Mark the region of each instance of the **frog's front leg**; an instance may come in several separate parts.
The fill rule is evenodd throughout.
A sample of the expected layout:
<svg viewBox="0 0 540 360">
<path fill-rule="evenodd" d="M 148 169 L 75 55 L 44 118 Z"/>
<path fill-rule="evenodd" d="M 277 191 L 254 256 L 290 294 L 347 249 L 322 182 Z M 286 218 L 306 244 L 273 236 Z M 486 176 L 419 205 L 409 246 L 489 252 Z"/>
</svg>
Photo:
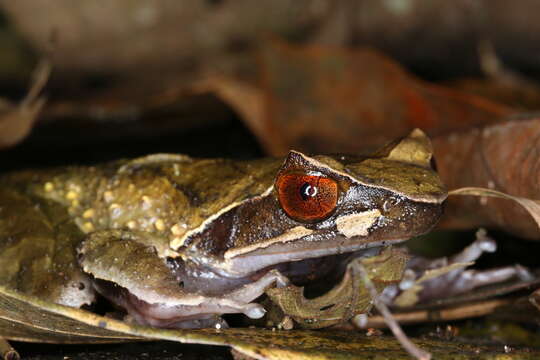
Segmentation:
<svg viewBox="0 0 540 360">
<path fill-rule="evenodd" d="M 496 252 L 496 242 L 487 236 L 484 230 L 479 230 L 475 241 L 459 253 L 449 258 L 442 258 L 431 260 L 419 257 L 413 258 L 410 262 L 402 280 L 397 287 L 385 289 L 386 302 L 391 302 L 395 296 L 416 286 L 420 285 L 422 289 L 417 294 L 419 303 L 451 296 L 462 294 L 485 285 L 499 283 L 516 277 L 523 281 L 530 281 L 535 277 L 524 267 L 520 265 L 508 266 L 485 270 L 466 270 L 467 266 L 471 265 L 485 252 Z"/>
<path fill-rule="evenodd" d="M 179 279 L 176 272 L 172 270 L 165 259 L 159 257 L 153 245 L 153 235 L 142 232 L 115 230 L 107 230 L 90 234 L 79 248 L 79 261 L 84 271 L 94 277 L 94 286 L 97 291 L 114 303 L 124 308 L 138 323 L 161 327 L 188 328 L 206 327 L 224 323 L 218 316 L 225 313 L 242 313 L 251 318 L 261 318 L 266 312 L 261 305 L 251 302 L 265 292 L 269 287 L 286 284 L 288 280 L 277 271 L 273 270 L 261 275 L 258 279 L 239 284 L 236 280 L 231 288 L 223 285 L 228 279 L 208 279 L 207 282 L 218 281 L 222 284 L 222 292 L 218 294 L 195 289 L 190 285 L 190 279 Z"/>
</svg>

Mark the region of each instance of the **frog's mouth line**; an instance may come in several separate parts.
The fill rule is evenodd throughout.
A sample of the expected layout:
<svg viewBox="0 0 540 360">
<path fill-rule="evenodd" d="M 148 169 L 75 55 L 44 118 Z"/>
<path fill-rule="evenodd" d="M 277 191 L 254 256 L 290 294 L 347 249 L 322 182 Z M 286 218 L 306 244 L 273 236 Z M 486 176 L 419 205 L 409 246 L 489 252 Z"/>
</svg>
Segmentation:
<svg viewBox="0 0 540 360">
<path fill-rule="evenodd" d="M 194 291 L 202 292 L 205 296 L 220 296 L 246 285 L 254 283 L 271 272 L 276 270 L 294 284 L 298 286 L 303 286 L 309 293 L 314 289 L 319 292 L 321 288 L 328 290 L 339 282 L 352 258 L 366 258 L 378 255 L 381 250 L 379 246 L 353 252 L 331 255 L 273 264 L 256 272 L 236 278 L 221 276 L 209 270 L 210 274 L 206 274 L 201 278 L 201 268 L 194 269 L 180 260 L 171 258 L 169 266 L 176 276 L 182 283 L 184 290 L 189 292 Z M 321 291 L 319 295 L 325 292 Z"/>
<path fill-rule="evenodd" d="M 335 246 L 328 246 L 326 242 L 302 241 L 297 241 L 293 244 L 287 245 L 281 244 L 277 244 L 229 259 L 223 263 L 222 267 L 214 269 L 223 276 L 229 276 L 236 274 L 241 274 L 241 276 L 278 264 L 291 262 L 295 262 L 308 259 L 355 252 L 361 250 L 391 245 L 403 242 L 409 238 L 390 239 L 381 241 L 374 241 L 358 243 L 358 241 L 352 241 L 344 238 L 343 242 Z"/>
</svg>

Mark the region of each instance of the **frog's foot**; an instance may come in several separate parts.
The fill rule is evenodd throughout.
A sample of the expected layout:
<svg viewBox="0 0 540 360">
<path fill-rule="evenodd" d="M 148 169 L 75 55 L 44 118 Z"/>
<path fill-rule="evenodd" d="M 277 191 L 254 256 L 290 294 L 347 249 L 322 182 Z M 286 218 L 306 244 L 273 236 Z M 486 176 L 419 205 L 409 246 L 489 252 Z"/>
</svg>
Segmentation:
<svg viewBox="0 0 540 360">
<path fill-rule="evenodd" d="M 425 302 L 443 297 L 447 297 L 462 294 L 482 286 L 492 284 L 503 282 L 512 278 L 517 277 L 523 281 L 529 281 L 533 277 L 527 269 L 519 265 L 516 265 L 481 271 L 473 270 L 468 270 L 460 271 L 455 274 L 444 275 L 439 278 L 434 278 L 421 283 L 423 288 L 419 297 L 420 302 Z"/>
<path fill-rule="evenodd" d="M 523 281 L 530 281 L 535 277 L 524 267 L 520 265 L 509 266 L 481 271 L 477 270 L 465 270 L 485 252 L 496 252 L 496 244 L 494 240 L 488 237 L 484 231 L 480 230 L 477 234 L 477 238 L 474 242 L 459 253 L 449 258 L 443 258 L 432 260 L 418 258 L 412 259 L 402 279 L 397 289 L 389 289 L 386 293 L 387 298 L 392 297 L 415 286 L 420 285 L 422 289 L 417 295 L 419 302 L 425 302 L 436 299 L 462 294 L 485 285 L 503 282 L 516 277 Z"/>
</svg>

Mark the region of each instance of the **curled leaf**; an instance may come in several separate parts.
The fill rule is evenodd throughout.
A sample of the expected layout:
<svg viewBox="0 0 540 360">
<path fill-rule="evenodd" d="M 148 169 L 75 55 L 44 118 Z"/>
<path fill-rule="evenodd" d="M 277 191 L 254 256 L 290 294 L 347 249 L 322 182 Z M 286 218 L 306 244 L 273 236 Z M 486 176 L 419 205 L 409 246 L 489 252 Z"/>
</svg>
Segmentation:
<svg viewBox="0 0 540 360">
<path fill-rule="evenodd" d="M 434 138 L 432 142 L 440 176 L 449 189 L 468 188 L 488 188 L 480 192 L 469 190 L 454 193 L 458 195 L 477 195 L 474 197 L 452 196 L 448 199 L 445 214 L 440 223 L 441 227 L 452 229 L 468 229 L 482 227 L 497 227 L 515 235 L 533 240 L 540 240 L 540 234 L 537 221 L 527 214 L 539 213 L 535 209 L 534 199 L 540 199 L 540 159 L 538 155 L 540 147 L 540 117 L 523 117 L 519 119 L 509 119 L 505 123 Z M 514 203 L 505 200 L 512 199 Z"/>
<path fill-rule="evenodd" d="M 512 200 L 516 202 L 522 206 L 532 217 L 540 230 L 540 200 L 534 200 L 511 195 L 498 191 L 490 189 L 485 188 L 469 187 L 464 187 L 466 188 L 461 188 L 450 191 L 448 195 L 466 195 L 482 197 L 493 197 L 507 199 Z"/>
</svg>

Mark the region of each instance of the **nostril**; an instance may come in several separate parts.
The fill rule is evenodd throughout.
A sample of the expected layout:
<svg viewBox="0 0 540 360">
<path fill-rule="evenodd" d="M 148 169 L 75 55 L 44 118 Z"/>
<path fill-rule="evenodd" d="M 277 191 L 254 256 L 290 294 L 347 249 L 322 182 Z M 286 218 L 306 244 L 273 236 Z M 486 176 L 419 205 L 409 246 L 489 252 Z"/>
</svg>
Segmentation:
<svg viewBox="0 0 540 360">
<path fill-rule="evenodd" d="M 319 309 L 319 311 L 324 311 L 332 308 L 336 305 L 334 304 L 331 304 L 324 306 Z"/>
</svg>

